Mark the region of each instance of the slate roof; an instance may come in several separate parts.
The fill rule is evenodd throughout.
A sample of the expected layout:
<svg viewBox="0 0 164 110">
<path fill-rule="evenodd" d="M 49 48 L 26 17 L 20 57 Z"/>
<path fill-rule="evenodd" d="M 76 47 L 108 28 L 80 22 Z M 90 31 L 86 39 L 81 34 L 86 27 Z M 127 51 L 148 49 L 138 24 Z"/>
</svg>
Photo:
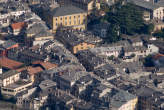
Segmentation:
<svg viewBox="0 0 164 110">
<path fill-rule="evenodd" d="M 61 78 L 67 81 L 72 82 L 76 81 L 82 77 L 88 75 L 88 73 L 84 71 L 79 71 L 81 72 L 75 72 L 65 73 L 59 77 L 61 77 Z"/>
<path fill-rule="evenodd" d="M 71 0 L 74 2 L 80 2 L 88 4 L 89 3 L 94 0 Z"/>
<path fill-rule="evenodd" d="M 112 107 L 116 108 L 120 108 L 123 104 L 127 103 L 127 102 L 136 98 L 137 97 L 125 91 L 119 91 L 119 92 L 115 94 L 112 98 L 110 103 L 112 106 Z"/>
<path fill-rule="evenodd" d="M 54 87 L 56 86 L 56 82 L 55 82 L 51 80 L 46 80 L 42 81 L 39 85 L 40 88 L 45 90 L 46 89 L 53 87 Z"/>
<path fill-rule="evenodd" d="M 144 8 L 151 10 L 154 10 L 160 7 L 158 4 L 153 4 L 153 3 L 142 0 L 126 0 L 129 2 L 136 5 L 141 7 Z"/>
<path fill-rule="evenodd" d="M 40 32 L 44 31 L 48 29 L 44 24 L 38 23 L 36 23 L 33 25 L 28 29 L 27 29 L 26 33 L 29 34 L 38 34 Z"/>
<path fill-rule="evenodd" d="M 55 8 L 52 12 L 53 16 L 55 17 L 69 15 L 81 13 L 84 13 L 85 11 L 81 9 L 74 6 L 64 6 L 66 7 L 61 7 Z"/>
<path fill-rule="evenodd" d="M 14 70 L 9 70 L 11 71 L 8 71 L 0 75 L 0 78 L 4 79 L 14 75 L 18 74 L 18 72 Z"/>
<path fill-rule="evenodd" d="M 6 41 L 6 42 L 2 44 L 3 48 L 8 49 L 6 48 L 12 47 L 12 46 L 17 44 L 17 43 L 11 40 L 10 40 Z"/>
</svg>

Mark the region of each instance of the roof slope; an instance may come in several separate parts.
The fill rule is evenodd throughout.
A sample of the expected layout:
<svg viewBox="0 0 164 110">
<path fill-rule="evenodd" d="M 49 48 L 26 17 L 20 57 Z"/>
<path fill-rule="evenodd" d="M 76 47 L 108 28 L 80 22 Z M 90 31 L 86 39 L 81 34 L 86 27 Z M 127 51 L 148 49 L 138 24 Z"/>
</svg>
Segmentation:
<svg viewBox="0 0 164 110">
<path fill-rule="evenodd" d="M 53 16 L 55 17 L 69 15 L 81 13 L 84 13 L 85 11 L 81 9 L 74 6 L 67 6 L 65 7 L 61 7 L 55 8 L 52 12 Z"/>
<path fill-rule="evenodd" d="M 10 69 L 16 69 L 20 67 L 22 64 L 23 66 L 23 63 L 9 59 L 6 57 L 1 57 L 0 60 L 0 65 L 3 67 Z"/>
</svg>

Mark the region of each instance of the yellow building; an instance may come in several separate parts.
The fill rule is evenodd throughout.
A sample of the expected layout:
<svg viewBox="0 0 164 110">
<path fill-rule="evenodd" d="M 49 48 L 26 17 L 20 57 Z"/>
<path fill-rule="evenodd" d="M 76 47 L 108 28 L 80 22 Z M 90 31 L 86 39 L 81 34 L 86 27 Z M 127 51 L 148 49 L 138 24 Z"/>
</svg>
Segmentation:
<svg viewBox="0 0 164 110">
<path fill-rule="evenodd" d="M 57 0 L 57 1 L 61 6 L 65 6 L 72 5 L 80 8 L 84 10 L 89 14 L 93 12 L 94 8 L 95 9 L 99 10 L 100 8 L 100 1 L 98 0 Z"/>
<path fill-rule="evenodd" d="M 63 43 L 66 47 L 67 48 L 74 54 L 75 54 L 79 51 L 82 50 L 86 50 L 90 48 L 94 48 L 95 46 L 95 44 L 91 42 L 83 40 L 84 39 L 77 37 L 79 36 L 73 33 L 74 32 L 69 32 L 69 30 L 65 31 L 61 31 L 60 29 L 59 33 L 58 31 L 56 35 L 58 36 L 56 38 Z"/>
<path fill-rule="evenodd" d="M 82 50 L 86 50 L 90 48 L 94 48 L 96 46 L 93 44 L 85 42 L 82 42 L 78 44 L 71 47 L 71 51 L 75 54 L 79 51 Z"/>
<path fill-rule="evenodd" d="M 71 0 L 73 5 L 78 7 L 82 9 L 87 11 L 88 14 L 93 13 L 91 12 L 95 9 L 99 10 L 100 8 L 100 3 L 96 0 Z"/>
<path fill-rule="evenodd" d="M 164 22 L 160 20 L 153 20 L 150 22 L 154 24 L 154 28 L 153 32 L 157 32 L 162 30 L 163 28 L 164 30 Z"/>
<path fill-rule="evenodd" d="M 72 6 L 67 6 L 65 7 L 59 7 L 54 9 L 50 14 L 51 16 L 48 17 L 48 21 L 51 27 L 52 27 L 52 31 L 55 33 L 58 28 L 61 27 L 72 27 L 74 29 L 84 30 L 86 29 L 87 21 L 87 12 L 86 12 L 83 10 L 79 8 Z"/>
</svg>

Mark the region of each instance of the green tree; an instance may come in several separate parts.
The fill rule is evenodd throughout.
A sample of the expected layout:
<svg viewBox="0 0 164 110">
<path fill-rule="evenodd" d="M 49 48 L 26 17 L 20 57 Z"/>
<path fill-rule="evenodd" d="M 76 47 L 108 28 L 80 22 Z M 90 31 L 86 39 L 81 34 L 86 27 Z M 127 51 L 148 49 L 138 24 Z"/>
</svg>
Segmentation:
<svg viewBox="0 0 164 110">
<path fill-rule="evenodd" d="M 118 18 L 118 22 L 120 26 L 121 30 L 121 33 L 126 34 L 131 34 L 138 33 L 140 30 L 142 26 L 143 28 L 144 21 L 142 17 L 142 15 L 143 15 L 141 10 L 136 7 L 129 4 L 128 4 L 124 6 L 117 11 L 116 16 Z"/>
<path fill-rule="evenodd" d="M 152 24 L 148 24 L 147 29 L 147 34 L 151 34 L 154 30 L 154 24 L 150 23 Z"/>
<path fill-rule="evenodd" d="M 143 33 L 151 35 L 154 30 L 154 24 L 150 23 L 151 24 L 144 24 L 144 26 L 140 29 L 143 30 Z"/>
<path fill-rule="evenodd" d="M 161 29 L 163 30 L 153 33 L 153 36 L 160 38 L 163 38 L 164 40 L 164 29 Z"/>
<path fill-rule="evenodd" d="M 113 54 L 112 56 L 110 56 L 109 55 L 108 60 L 113 60 L 115 58 Z"/>
<path fill-rule="evenodd" d="M 153 67 L 154 65 L 153 58 L 152 60 L 152 55 L 147 55 L 149 56 L 145 57 L 144 62 L 144 66 L 149 67 Z"/>
<path fill-rule="evenodd" d="M 136 33 L 140 33 L 142 31 L 141 28 L 144 27 L 143 12 L 137 7 L 131 4 L 122 5 L 122 3 L 119 3 L 114 6 L 113 5 L 113 9 L 116 11 L 112 11 L 106 14 L 106 16 L 102 19 L 105 19 L 110 23 L 114 25 L 119 25 L 121 33 L 125 34 L 129 34 L 131 35 Z"/>
<path fill-rule="evenodd" d="M 120 40 L 120 29 L 118 25 L 113 25 L 111 24 L 107 32 L 107 38 L 105 40 L 108 42 L 113 43 L 111 42 L 116 42 Z"/>
</svg>

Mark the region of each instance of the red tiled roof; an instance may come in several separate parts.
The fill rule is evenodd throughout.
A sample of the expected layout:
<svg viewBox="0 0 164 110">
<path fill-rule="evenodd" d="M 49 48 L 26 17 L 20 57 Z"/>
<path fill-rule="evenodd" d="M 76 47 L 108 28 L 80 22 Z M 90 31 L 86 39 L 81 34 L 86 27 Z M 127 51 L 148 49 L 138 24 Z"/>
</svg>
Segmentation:
<svg viewBox="0 0 164 110">
<path fill-rule="evenodd" d="M 24 27 L 25 23 L 23 22 L 19 22 L 17 23 L 11 24 L 11 26 L 13 30 L 18 29 L 22 29 Z"/>
<path fill-rule="evenodd" d="M 57 67 L 57 64 L 55 64 L 48 62 L 36 61 L 31 64 L 39 64 L 46 70 L 47 70 Z"/>
<path fill-rule="evenodd" d="M 28 73 L 31 75 L 33 75 L 43 71 L 44 70 L 40 67 L 33 67 L 29 66 L 27 69 Z"/>
<path fill-rule="evenodd" d="M 162 57 L 164 57 L 164 54 L 157 54 L 153 56 L 153 59 L 157 60 Z"/>
<path fill-rule="evenodd" d="M 23 65 L 23 63 L 9 59 L 6 57 L 1 57 L 0 60 L 0 65 L 3 67 L 10 69 L 16 69 L 22 65 Z"/>
<path fill-rule="evenodd" d="M 21 72 L 27 69 L 27 67 L 23 67 L 23 68 L 16 69 L 16 71 Z"/>
</svg>

